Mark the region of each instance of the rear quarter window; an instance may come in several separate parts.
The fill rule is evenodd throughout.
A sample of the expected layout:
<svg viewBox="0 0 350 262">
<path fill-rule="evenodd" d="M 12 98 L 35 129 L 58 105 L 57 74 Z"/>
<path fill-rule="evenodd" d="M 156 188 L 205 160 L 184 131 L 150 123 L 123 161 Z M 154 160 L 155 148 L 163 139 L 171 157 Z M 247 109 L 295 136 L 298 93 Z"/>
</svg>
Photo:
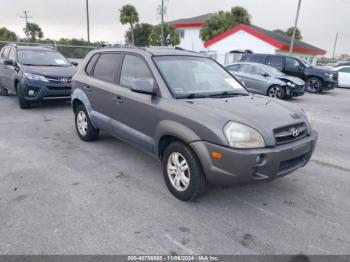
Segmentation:
<svg viewBox="0 0 350 262">
<path fill-rule="evenodd" d="M 93 74 L 93 70 L 97 60 L 98 60 L 99 56 L 99 54 L 96 54 L 92 56 L 87 65 L 85 69 L 85 70 L 88 75 L 92 75 Z"/>
</svg>

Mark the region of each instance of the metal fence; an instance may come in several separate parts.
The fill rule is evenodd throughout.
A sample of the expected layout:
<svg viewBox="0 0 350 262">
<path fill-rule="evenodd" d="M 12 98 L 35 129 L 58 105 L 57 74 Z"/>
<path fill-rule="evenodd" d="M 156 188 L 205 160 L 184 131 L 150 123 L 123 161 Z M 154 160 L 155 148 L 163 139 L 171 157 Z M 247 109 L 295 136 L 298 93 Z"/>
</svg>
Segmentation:
<svg viewBox="0 0 350 262">
<path fill-rule="evenodd" d="M 37 43 L 21 42 L 1 41 L 0 42 L 0 48 L 1 48 L 8 44 L 26 45 L 29 46 L 49 46 L 54 48 L 60 52 L 65 56 L 69 58 L 76 59 L 82 59 L 91 51 L 97 47 L 93 46 L 73 45 L 65 45 L 53 43 Z"/>
</svg>

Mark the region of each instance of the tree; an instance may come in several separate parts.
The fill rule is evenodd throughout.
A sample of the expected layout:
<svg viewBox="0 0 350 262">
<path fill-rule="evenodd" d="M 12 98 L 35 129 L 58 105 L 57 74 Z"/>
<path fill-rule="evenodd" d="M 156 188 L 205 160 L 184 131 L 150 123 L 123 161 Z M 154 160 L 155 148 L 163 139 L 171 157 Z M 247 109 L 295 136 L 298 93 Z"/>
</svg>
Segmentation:
<svg viewBox="0 0 350 262">
<path fill-rule="evenodd" d="M 245 8 L 238 6 L 232 8 L 229 12 L 220 11 L 210 17 L 206 22 L 201 32 L 201 37 L 203 41 L 209 40 L 225 32 L 231 28 L 240 24 L 250 25 L 252 23 L 250 22 L 251 16 Z"/>
<path fill-rule="evenodd" d="M 134 33 L 134 44 L 137 46 L 148 46 L 149 44 L 149 39 L 153 29 L 153 26 L 149 24 L 143 23 L 139 24 L 136 24 L 133 31 Z M 132 42 L 132 31 L 131 29 L 127 31 L 125 37 L 127 42 Z"/>
<path fill-rule="evenodd" d="M 128 24 L 130 25 L 131 35 L 132 43 L 133 45 L 135 41 L 134 34 L 134 27 L 133 29 L 134 24 L 139 22 L 139 19 L 138 14 L 135 7 L 131 5 L 124 5 L 120 11 L 120 21 L 123 25 Z"/>
<path fill-rule="evenodd" d="M 0 29 L 0 40 L 5 41 L 16 41 L 18 39 L 17 35 L 13 32 L 4 27 L 3 27 L 1 28 Z"/>
<path fill-rule="evenodd" d="M 26 28 L 24 28 L 24 30 L 25 34 L 29 37 L 32 42 L 36 42 L 38 38 L 39 39 L 40 39 L 44 37 L 42 30 L 38 24 L 32 23 L 28 23 Z"/>
<path fill-rule="evenodd" d="M 171 45 L 174 46 L 179 44 L 180 42 L 180 37 L 178 33 L 176 32 L 175 28 L 166 23 L 165 22 L 163 26 L 164 30 L 164 35 L 167 45 Z M 158 26 L 153 27 L 152 34 L 151 32 L 149 44 L 155 46 L 160 46 L 161 44 L 161 25 L 156 25 Z"/>
<path fill-rule="evenodd" d="M 290 29 L 289 27 L 285 33 L 285 35 L 286 35 L 292 38 L 293 34 L 294 27 L 290 27 Z M 301 32 L 297 27 L 296 32 L 295 39 L 298 40 L 302 40 L 303 38 L 301 34 Z"/>
</svg>

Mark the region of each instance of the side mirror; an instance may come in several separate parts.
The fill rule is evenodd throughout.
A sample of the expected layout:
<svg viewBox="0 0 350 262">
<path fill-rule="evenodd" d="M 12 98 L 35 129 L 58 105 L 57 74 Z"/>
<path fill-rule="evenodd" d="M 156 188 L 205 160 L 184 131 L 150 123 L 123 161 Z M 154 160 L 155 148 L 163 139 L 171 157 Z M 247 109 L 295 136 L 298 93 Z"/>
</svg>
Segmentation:
<svg viewBox="0 0 350 262">
<path fill-rule="evenodd" d="M 3 61 L 4 65 L 14 65 L 14 61 L 10 59 L 4 59 Z"/>
<path fill-rule="evenodd" d="M 262 76 L 264 77 L 268 77 L 271 76 L 267 73 L 263 73 Z"/>
<path fill-rule="evenodd" d="M 304 66 L 300 65 L 299 64 L 298 68 L 301 72 L 302 71 L 305 69 Z"/>
<path fill-rule="evenodd" d="M 152 96 L 157 95 L 157 89 L 150 81 L 144 80 L 137 80 L 139 81 L 135 81 L 131 89 L 133 92 L 138 93 L 152 95 Z"/>
<path fill-rule="evenodd" d="M 78 66 L 79 65 L 78 62 L 71 61 L 73 62 L 70 63 L 74 66 Z"/>
</svg>

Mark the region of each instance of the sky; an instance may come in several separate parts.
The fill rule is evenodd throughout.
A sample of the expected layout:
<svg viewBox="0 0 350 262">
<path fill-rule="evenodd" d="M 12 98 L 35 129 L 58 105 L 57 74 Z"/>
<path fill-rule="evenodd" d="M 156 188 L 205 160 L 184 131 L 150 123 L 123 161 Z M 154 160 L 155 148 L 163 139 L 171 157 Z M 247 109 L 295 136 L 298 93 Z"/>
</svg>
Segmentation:
<svg viewBox="0 0 350 262">
<path fill-rule="evenodd" d="M 4 26 L 23 37 L 24 18 L 20 18 L 23 10 L 28 10 L 30 15 L 30 22 L 38 23 L 43 30 L 45 37 L 56 39 L 63 37 L 72 38 L 86 38 L 86 17 L 85 0 L 0 0 L 0 27 Z M 304 41 L 321 48 L 327 50 L 327 56 L 332 56 L 336 32 L 340 33 L 336 52 L 337 56 L 344 53 L 350 54 L 350 0 L 302 0 L 302 4 L 298 26 L 302 33 Z M 248 10 L 252 17 L 251 23 L 269 30 L 278 29 L 286 29 L 294 24 L 298 0 L 193 0 L 165 0 L 168 12 L 166 17 L 167 21 L 195 16 L 207 13 L 216 12 L 220 10 L 229 10 L 234 6 L 242 6 Z M 159 23 L 160 19 L 156 9 L 162 0 L 89 0 L 90 12 L 91 41 L 105 41 L 113 43 L 122 42 L 126 31 L 129 27 L 119 24 L 119 11 L 124 4 L 133 4 L 139 13 L 140 21 L 153 24 Z"/>
</svg>

